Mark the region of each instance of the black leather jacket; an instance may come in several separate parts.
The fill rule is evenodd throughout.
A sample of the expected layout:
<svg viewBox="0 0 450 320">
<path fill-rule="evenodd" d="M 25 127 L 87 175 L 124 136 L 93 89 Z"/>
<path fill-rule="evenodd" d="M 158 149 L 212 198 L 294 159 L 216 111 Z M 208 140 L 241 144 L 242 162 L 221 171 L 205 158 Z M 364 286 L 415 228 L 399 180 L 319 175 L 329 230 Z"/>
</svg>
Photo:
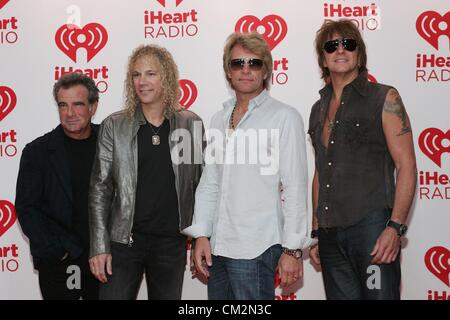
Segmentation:
<svg viewBox="0 0 450 320">
<path fill-rule="evenodd" d="M 147 123 L 140 107 L 138 107 L 132 119 L 123 111 L 112 114 L 103 121 L 100 128 L 98 138 L 97 151 L 92 171 L 89 196 L 90 242 L 90 256 L 106 253 L 110 253 L 110 241 L 128 244 L 132 241 L 131 231 L 134 217 L 138 162 L 137 149 L 137 134 L 140 126 Z M 194 196 L 202 171 L 203 134 L 204 130 L 202 121 L 195 113 L 185 110 L 180 110 L 169 116 L 170 128 L 169 138 L 179 209 L 179 227 L 180 231 L 191 225 L 194 206 Z M 182 160 L 174 158 L 177 148 L 184 148 Z"/>
</svg>

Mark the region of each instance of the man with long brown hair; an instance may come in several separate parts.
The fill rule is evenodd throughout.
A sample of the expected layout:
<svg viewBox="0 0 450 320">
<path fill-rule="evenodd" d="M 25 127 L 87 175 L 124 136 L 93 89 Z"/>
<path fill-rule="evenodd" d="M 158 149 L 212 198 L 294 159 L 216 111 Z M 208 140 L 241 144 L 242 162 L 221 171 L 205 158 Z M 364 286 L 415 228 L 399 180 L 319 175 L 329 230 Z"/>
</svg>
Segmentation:
<svg viewBox="0 0 450 320">
<path fill-rule="evenodd" d="M 106 118 L 101 125 L 91 181 L 89 202 L 91 243 L 90 258 L 91 271 L 102 283 L 100 290 L 100 299 L 136 299 L 143 276 L 145 274 L 149 299 L 180 299 L 186 260 L 186 237 L 179 232 L 191 224 L 194 201 L 194 193 L 200 177 L 202 168 L 202 137 L 203 127 L 201 119 L 195 113 L 180 108 L 178 102 L 179 84 L 177 67 L 170 53 L 164 48 L 154 45 L 147 45 L 136 48 L 129 60 L 125 86 L 125 109 Z M 181 149 L 183 157 L 179 158 Z"/>
<path fill-rule="evenodd" d="M 316 51 L 323 78 L 327 84 L 320 92 L 320 99 L 313 106 L 309 122 L 309 132 L 316 156 L 316 168 L 313 180 L 313 237 L 318 236 L 319 244 L 311 249 L 310 256 L 314 262 L 321 264 L 327 299 L 400 299 L 400 239 L 406 231 L 406 222 L 416 187 L 416 166 L 410 122 L 399 94 L 392 86 L 368 82 L 366 47 L 358 29 L 349 19 L 325 23 L 316 35 Z"/>
</svg>

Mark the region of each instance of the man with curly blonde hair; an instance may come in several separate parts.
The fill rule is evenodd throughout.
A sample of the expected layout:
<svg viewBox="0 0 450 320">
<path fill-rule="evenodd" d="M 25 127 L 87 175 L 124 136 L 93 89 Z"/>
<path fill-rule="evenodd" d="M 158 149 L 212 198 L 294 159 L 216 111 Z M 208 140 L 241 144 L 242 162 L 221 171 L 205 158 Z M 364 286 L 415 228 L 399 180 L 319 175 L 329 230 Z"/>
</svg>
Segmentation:
<svg viewBox="0 0 450 320">
<path fill-rule="evenodd" d="M 170 53 L 165 49 L 156 45 L 145 45 L 135 49 L 129 60 L 125 86 L 125 109 L 109 116 L 101 124 L 91 180 L 89 201 L 91 242 L 90 255 L 91 272 L 102 282 L 100 289 L 100 299 L 136 299 L 143 276 L 145 274 L 149 299 L 180 299 L 181 295 L 186 259 L 186 237 L 179 232 L 191 224 L 195 192 L 202 170 L 202 143 L 203 127 L 201 119 L 195 113 L 180 108 L 178 101 L 179 84 L 177 67 Z"/>
</svg>

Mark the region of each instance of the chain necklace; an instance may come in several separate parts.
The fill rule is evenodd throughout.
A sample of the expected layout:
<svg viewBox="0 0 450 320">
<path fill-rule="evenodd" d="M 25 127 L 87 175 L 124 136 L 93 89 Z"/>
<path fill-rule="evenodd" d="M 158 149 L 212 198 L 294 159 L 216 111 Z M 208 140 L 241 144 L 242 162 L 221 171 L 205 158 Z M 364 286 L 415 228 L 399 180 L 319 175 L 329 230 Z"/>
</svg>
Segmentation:
<svg viewBox="0 0 450 320">
<path fill-rule="evenodd" d="M 236 104 L 233 109 L 230 117 L 230 124 L 229 124 L 231 129 L 234 130 L 235 130 L 234 121 L 234 115 L 237 105 L 238 104 Z"/>
<path fill-rule="evenodd" d="M 160 136 L 158 134 L 162 127 L 163 127 L 164 121 L 163 122 L 160 126 L 159 126 L 157 131 L 155 132 L 154 128 L 153 130 L 153 125 L 149 122 L 148 122 L 153 133 L 152 138 L 152 145 L 160 145 Z"/>
<path fill-rule="evenodd" d="M 334 128 L 335 122 L 335 121 L 330 119 L 329 116 L 328 112 L 327 115 L 328 124 L 327 126 L 329 131 L 330 131 Z"/>
</svg>

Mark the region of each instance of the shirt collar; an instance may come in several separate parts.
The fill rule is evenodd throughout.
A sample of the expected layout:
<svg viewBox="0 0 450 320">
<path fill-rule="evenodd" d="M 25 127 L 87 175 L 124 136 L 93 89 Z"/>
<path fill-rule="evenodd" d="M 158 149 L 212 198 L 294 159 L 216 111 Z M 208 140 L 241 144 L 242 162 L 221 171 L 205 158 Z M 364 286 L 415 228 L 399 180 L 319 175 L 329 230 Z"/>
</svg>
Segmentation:
<svg viewBox="0 0 450 320">
<path fill-rule="evenodd" d="M 252 99 L 250 101 L 248 108 L 248 112 L 252 112 L 253 109 L 262 104 L 270 97 L 269 92 L 267 89 L 263 89 L 263 90 L 259 95 Z M 224 120 L 226 121 L 230 116 L 233 109 L 236 104 L 236 97 L 233 97 L 223 103 L 224 111 Z"/>
</svg>

